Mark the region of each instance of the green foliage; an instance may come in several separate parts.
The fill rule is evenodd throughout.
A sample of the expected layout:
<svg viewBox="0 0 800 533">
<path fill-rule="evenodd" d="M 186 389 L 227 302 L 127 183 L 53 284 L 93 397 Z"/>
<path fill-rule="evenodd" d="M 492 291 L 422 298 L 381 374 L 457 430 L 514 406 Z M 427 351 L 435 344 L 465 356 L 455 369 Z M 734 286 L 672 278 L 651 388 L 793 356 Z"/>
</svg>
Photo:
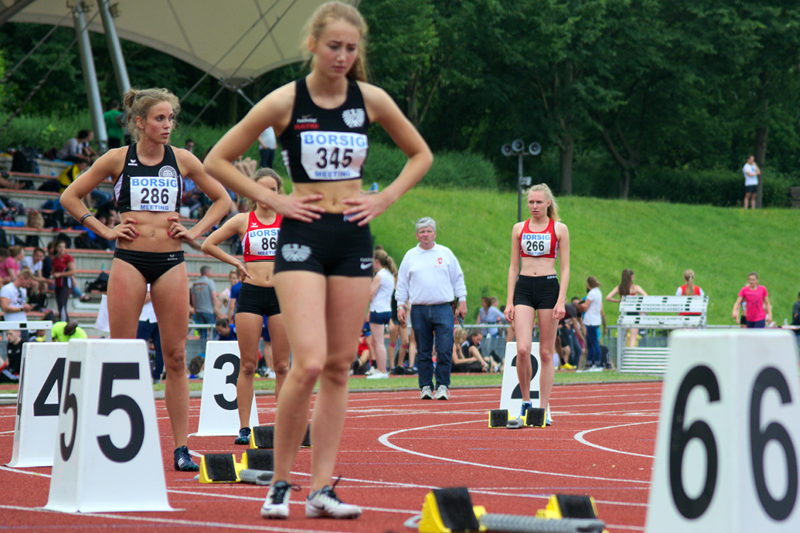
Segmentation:
<svg viewBox="0 0 800 533">
<path fill-rule="evenodd" d="M 696 204 L 708 204 L 720 206 L 741 206 L 744 191 L 742 173 L 724 169 L 696 170 L 688 169 L 671 169 L 660 167 L 648 167 L 642 169 L 633 184 L 632 196 L 647 199 Z M 771 207 L 791 207 L 789 188 L 800 184 L 798 177 L 779 173 L 774 171 L 764 171 L 764 205 Z"/>
<path fill-rule="evenodd" d="M 672 294 L 682 282 L 682 271 L 691 267 L 697 274 L 697 283 L 710 295 L 709 324 L 732 325 L 730 313 L 738 291 L 745 283 L 747 273 L 758 270 L 762 283 L 768 287 L 777 323 L 788 316 L 798 290 L 796 271 L 800 256 L 800 234 L 795 230 L 798 211 L 786 209 L 747 210 L 732 208 L 574 197 L 563 197 L 559 199 L 560 214 L 570 230 L 572 250 L 569 295 L 585 295 L 585 278 L 592 274 L 600 280 L 604 295 L 617 285 L 623 268 L 633 268 L 638 283 L 651 295 Z M 441 190 L 421 186 L 413 189 L 371 224 L 376 244 L 382 244 L 399 264 L 406 251 L 416 245 L 414 223 L 420 216 L 432 216 L 438 223 L 437 242 L 453 249 L 464 270 L 468 290 L 469 320 L 475 319 L 482 295 L 496 296 L 505 304 L 511 228 L 516 219 L 516 194 L 480 190 Z M 617 323 L 616 304 L 605 303 L 608 324 Z"/>
<path fill-rule="evenodd" d="M 436 153 L 433 165 L 422 181 L 426 187 L 459 188 L 477 188 L 498 189 L 497 173 L 493 165 L 482 156 L 466 152 L 458 153 L 450 152 Z M 364 175 L 367 182 L 376 182 L 384 186 L 392 182 L 402 169 L 407 159 L 403 153 L 395 147 L 382 144 L 371 144 Z"/>
<path fill-rule="evenodd" d="M 22 115 L 15 118 L 6 129 L 0 132 L 0 147 L 25 147 L 36 148 L 43 152 L 53 148 L 61 148 L 68 139 L 75 136 L 79 129 L 91 129 L 91 121 L 88 112 L 84 111 L 67 116 L 41 115 Z M 5 123 L 8 113 L 0 113 L 0 124 Z"/>
</svg>

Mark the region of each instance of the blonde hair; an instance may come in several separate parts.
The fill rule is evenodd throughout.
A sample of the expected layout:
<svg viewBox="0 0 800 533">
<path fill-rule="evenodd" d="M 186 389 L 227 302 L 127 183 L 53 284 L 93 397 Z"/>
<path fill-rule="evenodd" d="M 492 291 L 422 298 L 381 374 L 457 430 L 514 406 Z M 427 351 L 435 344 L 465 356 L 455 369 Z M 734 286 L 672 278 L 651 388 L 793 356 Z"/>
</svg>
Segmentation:
<svg viewBox="0 0 800 533">
<path fill-rule="evenodd" d="M 166 101 L 172 106 L 173 114 L 176 118 L 180 110 L 180 103 L 178 98 L 170 91 L 164 88 L 149 88 L 147 89 L 131 89 L 126 92 L 123 98 L 126 120 L 126 129 L 134 141 L 138 141 L 140 137 L 140 132 L 136 125 L 136 116 L 145 121 L 150 108 L 159 103 Z"/>
<path fill-rule="evenodd" d="M 459 347 L 467 339 L 468 335 L 467 331 L 461 326 L 457 326 L 454 330 L 454 345 Z"/>
<path fill-rule="evenodd" d="M 257 183 L 262 179 L 268 177 L 274 179 L 277 185 L 277 194 L 283 194 L 283 180 L 279 174 L 271 168 L 267 167 L 263 167 L 256 170 L 251 179 Z M 248 199 L 249 205 L 249 210 L 255 210 L 257 206 L 257 203 L 251 199 Z"/>
<path fill-rule="evenodd" d="M 393 276 L 397 277 L 397 268 L 394 260 L 385 250 L 376 248 L 373 256 L 381 265 L 386 268 L 391 272 Z"/>
<path fill-rule="evenodd" d="M 306 35 L 317 43 L 328 23 L 337 20 L 343 20 L 355 27 L 360 33 L 360 40 L 357 58 L 346 75 L 350 79 L 361 81 L 367 81 L 367 65 L 366 58 L 368 25 L 359 11 L 353 6 L 336 1 L 324 3 L 315 10 L 306 25 Z M 315 59 L 311 58 L 312 66 Z"/>
<path fill-rule="evenodd" d="M 544 192 L 546 199 L 550 201 L 550 205 L 547 210 L 547 216 L 557 222 L 560 220 L 558 212 L 558 206 L 551 190 L 547 184 L 543 183 L 539 183 L 530 187 L 526 192 L 526 197 L 529 193 L 539 191 Z"/>
<path fill-rule="evenodd" d="M 684 271 L 683 276 L 686 283 L 687 289 L 692 290 L 693 292 L 694 287 L 694 283 L 695 273 L 692 269 L 688 269 Z"/>
</svg>

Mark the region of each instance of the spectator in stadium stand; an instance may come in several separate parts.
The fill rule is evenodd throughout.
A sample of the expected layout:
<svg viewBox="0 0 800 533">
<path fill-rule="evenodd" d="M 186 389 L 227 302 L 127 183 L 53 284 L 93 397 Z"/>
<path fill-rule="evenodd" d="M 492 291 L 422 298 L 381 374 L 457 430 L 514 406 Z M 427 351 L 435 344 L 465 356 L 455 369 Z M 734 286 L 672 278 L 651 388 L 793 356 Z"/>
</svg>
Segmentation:
<svg viewBox="0 0 800 533">
<path fill-rule="evenodd" d="M 568 227 L 560 221 L 557 203 L 548 185 L 541 183 L 529 188 L 526 195 L 530 218 L 514 225 L 511 234 L 511 250 L 507 284 L 507 297 L 506 318 L 516 321 L 514 325 L 517 341 L 517 375 L 522 393 L 521 416 L 531 404 L 528 384 L 532 378 L 531 352 L 534 317 L 538 318 L 539 329 L 540 381 L 540 404 L 546 411 L 545 419 L 548 426 L 553 422 L 548 406 L 554 378 L 554 363 L 553 358 L 558 321 L 565 316 L 566 291 L 569 283 L 570 269 L 570 241 Z M 560 277 L 555 273 L 558 260 Z"/>
<path fill-rule="evenodd" d="M 477 324 L 502 324 L 504 320 L 504 314 L 493 304 L 493 298 L 488 296 L 483 296 L 481 300 L 482 303 L 477 315 Z M 488 338 L 499 337 L 499 328 L 495 327 L 490 327 L 488 328 L 483 328 L 482 333 L 483 337 Z"/>
<path fill-rule="evenodd" d="M 72 278 L 75 272 L 76 266 L 75 260 L 70 254 L 66 253 L 66 242 L 59 240 L 56 244 L 54 250 L 54 255 L 52 261 L 53 266 L 52 275 L 55 287 L 55 295 L 58 315 L 60 320 L 69 322 L 69 317 L 67 309 L 69 298 L 71 292 Z"/>
<path fill-rule="evenodd" d="M 622 298 L 626 296 L 647 296 L 646 292 L 634 282 L 634 272 L 630 269 L 623 269 L 621 275 L 621 280 L 619 285 L 613 289 L 605 298 L 609 302 L 620 303 Z M 627 333 L 626 346 L 631 347 L 638 345 L 638 328 L 628 328 Z M 628 313 L 631 314 L 640 314 L 638 313 Z"/>
<path fill-rule="evenodd" d="M 18 383 L 19 379 L 23 341 L 20 330 L 9 330 L 5 332 L 6 342 L 6 353 L 4 357 L 0 357 L 0 383 Z"/>
<path fill-rule="evenodd" d="M 218 306 L 216 300 L 216 287 L 215 283 L 209 276 L 211 271 L 211 267 L 205 265 L 200 268 L 200 277 L 192 283 L 190 294 L 190 304 L 194 310 L 194 314 L 193 318 L 196 324 L 214 324 L 216 319 L 215 316 L 215 310 Z M 209 330 L 206 328 L 199 328 L 200 339 L 203 350 L 208 337 Z"/>
<path fill-rule="evenodd" d="M 8 254 L 0 263 L 0 283 L 5 284 L 15 279 L 19 273 L 22 265 L 21 264 L 25 257 L 24 248 L 18 245 L 15 245 L 8 248 Z"/>
<path fill-rule="evenodd" d="M 119 100 L 112 100 L 108 110 L 102 115 L 105 123 L 108 140 L 108 148 L 117 148 L 121 146 L 124 136 L 124 114 L 121 109 L 121 105 Z"/>
<path fill-rule="evenodd" d="M 187 138 L 185 142 L 184 147 L 188 152 L 194 153 L 194 150 L 196 146 L 196 144 L 194 140 L 190 138 Z"/>
<path fill-rule="evenodd" d="M 89 337 L 83 328 L 79 327 L 77 322 L 73 321 L 69 322 L 60 321 L 53 324 L 51 332 L 53 342 L 67 342 L 72 339 L 85 339 Z"/>
<path fill-rule="evenodd" d="M 131 89 L 124 96 L 127 129 L 134 141 L 131 145 L 108 150 L 61 195 L 62 206 L 81 224 L 107 240 L 117 240 L 109 277 L 107 300 L 111 338 L 136 339 L 139 316 L 150 284 L 152 300 L 159 324 L 162 346 L 167 372 L 165 394 L 174 444 L 173 467 L 180 471 L 196 471 L 200 469 L 192 459 L 186 444 L 189 426 L 189 395 L 186 371 L 186 336 L 189 314 L 189 287 L 182 243 L 193 241 L 216 224 L 229 209 L 230 201 L 222 186 L 205 172 L 201 162 L 189 152 L 169 145 L 169 140 L 180 105 L 177 97 L 166 89 Z M 119 225 L 109 228 L 95 218 L 82 201 L 109 176 L 115 177 L 115 200 L 122 219 Z M 178 204 L 184 176 L 191 178 L 214 202 L 202 219 L 188 230 L 180 222 Z"/>
<path fill-rule="evenodd" d="M 747 328 L 765 328 L 768 323 L 772 322 L 772 308 L 767 288 L 759 283 L 758 273 L 754 272 L 748 273 L 748 282 L 739 292 L 733 307 L 732 316 L 735 321 L 739 321 L 740 306 L 744 303 L 746 304 L 745 315 Z"/>
<path fill-rule="evenodd" d="M 454 319 L 466 317 L 467 310 L 467 292 L 463 272 L 457 259 L 450 249 L 436 242 L 436 221 L 429 217 L 422 217 L 416 223 L 416 238 L 420 244 L 406 252 L 401 262 L 398 274 L 396 293 L 398 305 L 398 318 L 403 326 L 409 312 L 417 346 L 416 364 L 418 369 L 418 382 L 421 390 L 419 399 L 449 400 L 449 393 Z M 435 368 L 432 359 L 435 345 L 437 357 Z M 436 392 L 432 391 L 434 374 L 436 379 Z M 452 304 L 457 298 L 458 304 L 455 313 Z"/>
<path fill-rule="evenodd" d="M 95 134 L 89 130 L 80 130 L 75 137 L 69 139 L 57 154 L 58 159 L 69 161 L 74 163 L 85 162 L 91 164 L 97 154 L 95 153 L 90 144 Z"/>
<path fill-rule="evenodd" d="M 31 287 L 33 280 L 31 272 L 24 268 L 16 277 L 13 281 L 7 283 L 0 288 L 0 307 L 3 313 L 5 321 L 18 322 L 23 322 L 27 321 L 27 312 L 32 310 L 32 306 L 27 303 L 27 289 Z"/>
</svg>

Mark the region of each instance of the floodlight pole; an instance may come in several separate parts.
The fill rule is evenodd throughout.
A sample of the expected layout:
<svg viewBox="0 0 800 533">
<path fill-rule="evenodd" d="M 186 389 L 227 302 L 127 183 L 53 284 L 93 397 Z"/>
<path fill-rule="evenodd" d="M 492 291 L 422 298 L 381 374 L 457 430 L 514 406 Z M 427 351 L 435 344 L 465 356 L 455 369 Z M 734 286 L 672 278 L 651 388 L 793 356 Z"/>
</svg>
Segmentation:
<svg viewBox="0 0 800 533">
<path fill-rule="evenodd" d="M 78 2 L 73 8 L 72 13 L 78 44 L 88 102 L 95 136 L 100 147 L 100 152 L 105 152 L 108 147 L 108 137 L 105 125 L 96 74 L 90 42 L 85 12 L 88 8 L 84 2 Z"/>
<path fill-rule="evenodd" d="M 541 152 L 541 146 L 538 142 L 534 142 L 526 147 L 525 142 L 521 139 L 517 139 L 501 146 L 501 153 L 507 157 L 516 155 L 518 159 L 517 201 L 517 217 L 518 221 L 522 221 L 522 188 L 530 186 L 532 181 L 530 176 L 524 176 L 523 158 L 528 155 L 538 156 Z"/>
</svg>

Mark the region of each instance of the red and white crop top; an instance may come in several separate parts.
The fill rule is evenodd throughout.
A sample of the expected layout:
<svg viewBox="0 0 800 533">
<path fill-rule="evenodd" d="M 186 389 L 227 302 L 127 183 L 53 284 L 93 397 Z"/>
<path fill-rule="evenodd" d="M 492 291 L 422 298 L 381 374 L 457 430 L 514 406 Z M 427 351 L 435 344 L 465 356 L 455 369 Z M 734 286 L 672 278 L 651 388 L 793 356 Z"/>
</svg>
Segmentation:
<svg viewBox="0 0 800 533">
<path fill-rule="evenodd" d="M 546 228 L 543 232 L 536 232 L 529 230 L 531 218 L 524 223 L 520 236 L 520 257 L 526 257 L 549 258 L 556 258 L 558 251 L 558 239 L 555 230 L 555 221 L 551 218 Z"/>
<path fill-rule="evenodd" d="M 263 224 L 256 215 L 255 211 L 250 211 L 248 219 L 248 226 L 242 242 L 244 259 L 245 263 L 256 261 L 273 261 L 275 258 L 282 215 L 276 214 L 275 220 L 269 224 Z"/>
</svg>

